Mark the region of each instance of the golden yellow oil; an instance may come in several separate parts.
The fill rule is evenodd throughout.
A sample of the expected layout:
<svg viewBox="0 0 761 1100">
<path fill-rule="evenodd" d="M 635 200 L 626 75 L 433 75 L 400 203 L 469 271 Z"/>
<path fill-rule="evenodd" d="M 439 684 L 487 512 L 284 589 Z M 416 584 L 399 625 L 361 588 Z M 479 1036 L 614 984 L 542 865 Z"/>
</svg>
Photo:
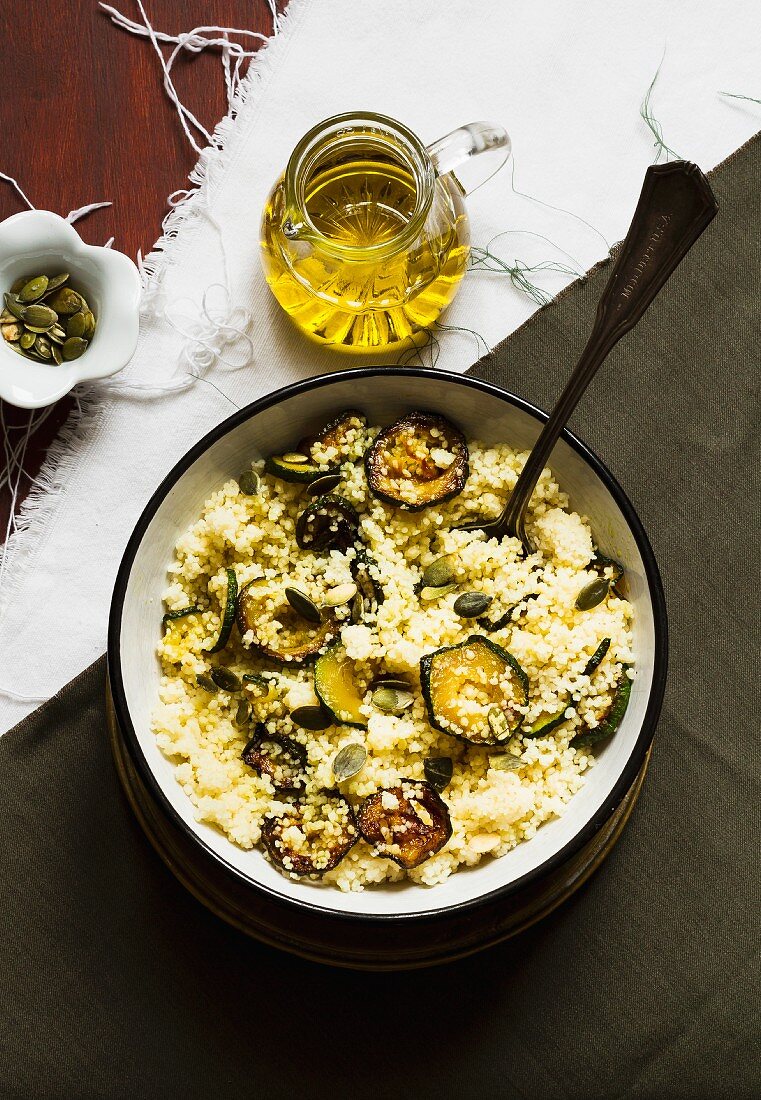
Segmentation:
<svg viewBox="0 0 761 1100">
<path fill-rule="evenodd" d="M 435 180 L 432 203 L 418 233 L 405 233 L 417 210 L 416 179 L 408 166 L 373 150 L 319 166 L 305 182 L 303 202 L 307 235 L 290 239 L 281 231 L 285 219 L 283 179 L 277 184 L 265 208 L 262 226 L 262 261 L 267 281 L 279 303 L 303 331 L 319 341 L 349 349 L 381 349 L 408 338 L 432 324 L 451 301 L 465 270 L 469 249 L 468 226 L 460 187 L 448 177 Z M 354 251 L 386 244 L 370 256 Z M 394 247 L 397 238 L 405 244 Z"/>
</svg>

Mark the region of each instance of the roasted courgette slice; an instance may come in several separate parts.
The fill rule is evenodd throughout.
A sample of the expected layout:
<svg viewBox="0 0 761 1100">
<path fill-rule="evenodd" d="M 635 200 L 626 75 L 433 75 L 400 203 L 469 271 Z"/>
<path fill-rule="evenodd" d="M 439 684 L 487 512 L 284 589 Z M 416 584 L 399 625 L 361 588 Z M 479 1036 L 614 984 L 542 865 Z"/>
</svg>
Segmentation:
<svg viewBox="0 0 761 1100">
<path fill-rule="evenodd" d="M 545 736 L 551 732 L 566 721 L 566 712 L 569 707 L 575 708 L 576 705 L 570 695 L 562 708 L 552 715 L 548 716 L 542 716 L 529 728 L 523 731 L 524 737 L 533 739 Z M 611 638 L 604 638 L 598 646 L 594 653 L 587 663 L 582 674 L 587 677 L 591 676 L 597 668 L 607 653 L 611 643 Z"/>
<path fill-rule="evenodd" d="M 348 801 L 336 792 L 320 792 L 302 800 L 294 801 L 285 812 L 266 818 L 262 826 L 262 841 L 273 863 L 287 874 L 299 876 L 310 875 L 319 876 L 336 867 L 360 837 L 352 808 Z"/>
<path fill-rule="evenodd" d="M 333 608 L 321 609 L 322 622 L 318 623 L 309 622 L 287 601 L 284 583 L 280 580 L 255 580 L 244 586 L 238 597 L 237 618 L 238 626 L 242 639 L 250 632 L 254 635 L 249 644 L 271 659 L 284 663 L 301 664 L 315 657 L 337 636 L 340 626 Z M 275 629 L 272 625 L 275 621 L 280 625 Z"/>
<path fill-rule="evenodd" d="M 422 657 L 420 663 L 421 683 L 430 723 L 436 729 L 478 745 L 493 745 L 505 742 L 519 726 L 521 718 L 520 708 L 528 701 L 528 677 L 515 658 L 508 652 L 484 636 L 472 635 L 461 644 L 441 649 Z"/>
<path fill-rule="evenodd" d="M 387 502 L 411 511 L 416 511 L 452 498 L 462 491 L 469 473 L 467 443 L 460 430 L 440 415 L 414 411 L 381 431 L 365 454 L 365 469 L 369 488 L 374 495 Z"/>
<path fill-rule="evenodd" d="M 583 675 L 587 677 L 591 676 L 606 655 L 610 647 L 611 642 L 611 638 L 605 637 L 600 643 L 584 668 Z"/>
<path fill-rule="evenodd" d="M 562 709 L 551 715 L 544 715 L 539 718 L 528 728 L 523 730 L 523 736 L 530 739 L 534 739 L 545 737 L 566 721 L 566 711 L 571 703 L 567 703 Z"/>
<path fill-rule="evenodd" d="M 350 564 L 351 574 L 357 586 L 365 614 L 375 612 L 384 601 L 385 597 L 384 591 L 379 579 L 380 571 L 376 562 L 361 545 L 355 548 L 355 555 Z"/>
<path fill-rule="evenodd" d="M 504 612 L 492 620 L 485 616 L 477 618 L 478 626 L 489 633 L 494 633 L 508 626 L 512 620 L 513 611 L 517 605 L 513 605 Z"/>
<path fill-rule="evenodd" d="M 297 451 L 268 457 L 265 462 L 265 471 L 287 482 L 308 483 L 319 477 L 335 472 L 343 462 L 351 459 L 351 446 L 357 431 L 362 431 L 366 426 L 366 418 L 355 410 L 347 410 L 336 417 L 315 435 L 300 441 Z M 319 461 L 322 455 L 314 456 L 315 444 L 319 444 L 318 450 L 329 450 L 326 461 Z M 302 461 L 294 461 L 291 455 L 302 456 Z"/>
<path fill-rule="evenodd" d="M 327 449 L 333 449 L 337 452 L 335 456 L 330 455 L 330 461 L 341 463 L 351 458 L 352 446 L 356 438 L 357 432 L 363 432 L 367 425 L 367 421 L 364 415 L 356 410 L 350 409 L 341 413 L 320 430 L 314 441 Z"/>
<path fill-rule="evenodd" d="M 242 752 L 243 761 L 260 775 L 268 775 L 277 791 L 298 792 L 303 790 L 306 784 L 306 769 L 307 753 L 304 747 L 292 738 L 271 734 L 263 723 L 257 723 L 253 736 Z"/>
<path fill-rule="evenodd" d="M 321 702 L 333 715 L 338 723 L 358 727 L 367 727 L 367 719 L 360 710 L 364 698 L 357 685 L 353 662 L 347 655 L 343 645 L 337 644 L 329 648 L 317 658 L 314 670 L 314 685 L 315 691 Z"/>
<path fill-rule="evenodd" d="M 301 549 L 322 552 L 333 550 L 345 551 L 357 541 L 359 533 L 359 518 L 357 512 L 349 502 L 338 495 L 328 494 L 309 504 L 296 520 L 296 542 Z"/>
<path fill-rule="evenodd" d="M 613 698 L 610 705 L 598 724 L 595 728 L 585 727 L 570 742 L 571 748 L 586 748 L 610 737 L 617 731 L 625 714 L 630 698 L 632 683 L 628 676 L 628 666 L 623 666 L 613 694 Z"/>
<path fill-rule="evenodd" d="M 164 614 L 162 618 L 162 622 L 165 626 L 182 619 L 202 612 L 201 606 L 193 605 L 188 606 L 170 611 Z"/>
<path fill-rule="evenodd" d="M 272 455 L 265 460 L 265 471 L 281 480 L 293 483 L 308 483 L 331 471 L 315 463 L 309 459 L 303 462 L 295 462 L 282 455 Z"/>
<path fill-rule="evenodd" d="M 238 588 L 236 573 L 233 568 L 226 569 L 227 581 L 226 596 L 218 638 L 214 645 L 208 652 L 213 653 L 219 652 L 227 645 L 236 615 Z"/>
<path fill-rule="evenodd" d="M 485 616 L 477 619 L 478 626 L 489 633 L 493 633 L 506 627 L 511 623 L 513 614 L 520 604 L 538 598 L 538 593 L 530 593 L 513 604 L 504 612 L 492 620 Z"/>
<path fill-rule="evenodd" d="M 378 855 L 391 859 L 405 869 L 410 869 L 418 866 L 443 848 L 452 835 L 452 825 L 447 805 L 430 783 L 403 779 L 396 786 L 377 791 L 362 804 L 357 815 L 357 824 L 364 839 L 374 847 Z"/>
</svg>

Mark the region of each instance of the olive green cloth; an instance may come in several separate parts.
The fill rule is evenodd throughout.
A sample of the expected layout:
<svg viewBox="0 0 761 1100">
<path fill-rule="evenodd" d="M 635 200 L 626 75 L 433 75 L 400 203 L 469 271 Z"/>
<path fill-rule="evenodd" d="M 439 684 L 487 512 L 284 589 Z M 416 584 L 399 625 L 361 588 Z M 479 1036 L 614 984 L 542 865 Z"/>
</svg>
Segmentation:
<svg viewBox="0 0 761 1100">
<path fill-rule="evenodd" d="M 126 806 L 109 755 L 103 703 L 104 665 L 101 660 L 0 741 L 0 992 L 0 1095 L 27 1100 L 86 1098 L 401 1097 L 658 1098 L 741 1098 L 760 1095 L 758 1001 L 758 714 L 757 685 L 758 409 L 761 142 L 755 141 L 712 176 L 721 213 L 640 325 L 616 350 L 576 416 L 575 428 L 605 459 L 631 497 L 651 536 L 663 573 L 670 613 L 672 651 L 669 687 L 648 780 L 625 833 L 603 867 L 565 906 L 515 940 L 456 964 L 410 974 L 352 973 L 309 964 L 253 942 L 221 923 L 183 890 L 152 851 Z M 605 266 L 539 314 L 473 370 L 547 407 L 583 343 L 608 271 Z"/>
</svg>

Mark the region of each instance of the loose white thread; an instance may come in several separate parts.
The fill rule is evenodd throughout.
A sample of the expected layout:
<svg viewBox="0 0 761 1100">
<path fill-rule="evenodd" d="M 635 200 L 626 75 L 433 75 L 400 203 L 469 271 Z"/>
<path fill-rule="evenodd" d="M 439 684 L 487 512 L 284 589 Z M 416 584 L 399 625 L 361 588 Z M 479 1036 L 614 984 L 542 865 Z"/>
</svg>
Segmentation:
<svg viewBox="0 0 761 1100">
<path fill-rule="evenodd" d="M 155 30 L 148 19 L 142 0 L 136 0 L 143 21 L 142 25 L 130 19 L 108 4 L 101 2 L 100 6 L 117 26 L 135 35 L 149 39 L 159 59 L 163 74 L 163 86 L 178 115 L 183 130 L 193 148 L 200 156 L 204 150 L 198 143 L 191 129 L 195 129 L 207 145 L 216 146 L 214 137 L 181 101 L 171 77 L 171 71 L 178 56 L 184 49 L 195 54 L 207 49 L 217 49 L 221 51 L 229 114 L 240 86 L 242 63 L 255 56 L 256 50 L 246 50 L 242 44 L 229 39 L 229 35 L 236 35 L 262 42 L 268 41 L 266 35 L 250 30 L 213 25 L 195 27 L 191 31 L 173 35 Z M 273 19 L 274 29 L 277 34 L 277 13 L 274 0 L 267 0 Z M 159 43 L 171 44 L 175 47 L 165 60 Z"/>
<path fill-rule="evenodd" d="M 190 369 L 164 383 L 109 379 L 94 384 L 110 393 L 136 396 L 142 394 L 148 396 L 174 393 L 188 389 L 198 381 L 207 381 L 203 373 L 213 366 L 234 372 L 250 365 L 253 359 L 253 342 L 245 331 L 252 321 L 249 311 L 241 307 L 232 308 L 228 288 L 220 283 L 210 284 L 204 293 L 199 316 L 195 303 L 189 298 L 179 300 L 162 310 L 161 317 L 186 341 L 181 354 L 181 362 Z M 187 303 L 195 310 L 193 316 L 176 313 L 179 306 Z M 221 291 L 221 300 L 215 309 L 210 300 L 214 291 Z M 230 348 L 240 348 L 240 356 L 231 358 L 224 354 Z M 222 391 L 218 391 L 229 401 L 231 400 Z"/>
<path fill-rule="evenodd" d="M 7 489 L 10 499 L 10 509 L 3 544 L 0 550 L 0 592 L 1 596 L 8 566 L 8 546 L 10 538 L 18 532 L 17 511 L 23 479 L 34 485 L 39 485 L 38 480 L 27 472 L 24 466 L 31 434 L 39 428 L 53 411 L 52 407 L 41 410 L 30 410 L 26 423 L 12 427 L 7 424 L 2 405 L 0 405 L 0 431 L 6 467 L 0 476 L 0 489 Z M 68 213 L 65 220 L 71 224 L 95 210 L 110 206 L 111 202 L 97 202 L 88 204 Z M 31 211 L 36 209 L 15 178 L 0 171 L 0 178 L 12 186 Z M 10 437 L 13 431 L 21 433 L 21 438 L 13 444 Z M 35 701 L 29 696 L 29 701 Z"/>
<path fill-rule="evenodd" d="M 23 435 L 20 445 L 15 452 L 11 449 L 9 432 L 5 419 L 5 409 L 4 404 L 0 403 L 0 427 L 2 431 L 3 447 L 8 468 L 8 483 L 10 491 L 10 509 L 6 527 L 2 558 L 0 562 L 0 592 L 2 592 L 3 582 L 7 567 L 7 555 L 6 550 L 9 539 L 16 526 L 16 509 L 22 477 L 24 473 L 23 465 L 34 419 L 33 413 L 28 417 L 26 425 L 22 427 Z"/>
<path fill-rule="evenodd" d="M 103 208 L 113 206 L 111 202 L 104 201 L 87 204 L 70 212 L 65 216 L 65 220 L 71 225 L 93 211 Z M 10 184 L 31 210 L 37 209 L 25 194 L 17 180 L 9 175 L 0 171 L 0 178 Z M 112 237 L 104 247 L 109 247 L 114 238 Z"/>
<path fill-rule="evenodd" d="M 23 437 L 8 453 L 6 449 L 6 469 L 0 473 L 0 490 L 4 489 L 6 485 L 10 486 L 12 473 L 18 468 L 19 464 L 23 465 L 23 459 L 26 449 Z M 34 420 L 32 432 L 36 431 L 48 418 L 54 410 L 54 406 L 49 406 L 40 410 L 33 410 L 31 415 Z M 12 431 L 23 431 L 24 425 L 17 425 L 7 427 L 7 440 L 4 436 L 4 449 L 7 444 L 10 448 L 10 436 Z M 37 480 L 27 472 L 23 475 L 34 484 Z"/>
<path fill-rule="evenodd" d="M 72 224 L 93 211 L 103 208 L 110 207 L 114 204 L 110 202 L 96 202 L 84 206 L 70 212 L 65 219 L 68 223 Z M 109 247 L 114 238 L 112 237 L 104 247 Z"/>
<path fill-rule="evenodd" d="M 12 177 L 0 171 L 0 178 L 1 178 L 11 184 L 21 198 L 31 210 L 36 209 L 32 203 L 21 188 L 17 181 Z"/>
</svg>

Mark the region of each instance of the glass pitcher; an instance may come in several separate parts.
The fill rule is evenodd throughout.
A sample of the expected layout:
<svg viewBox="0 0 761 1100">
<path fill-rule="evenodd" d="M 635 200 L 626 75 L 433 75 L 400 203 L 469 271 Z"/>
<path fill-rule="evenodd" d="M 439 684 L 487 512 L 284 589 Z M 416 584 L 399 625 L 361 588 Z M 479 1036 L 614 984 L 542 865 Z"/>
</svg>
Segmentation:
<svg viewBox="0 0 761 1100">
<path fill-rule="evenodd" d="M 261 259 L 267 282 L 281 306 L 304 332 L 323 343 L 346 349 L 383 349 L 430 327 L 454 297 L 467 265 L 470 232 L 463 198 L 498 170 L 510 156 L 510 140 L 504 128 L 483 122 L 468 124 L 427 147 L 407 127 L 389 117 L 368 113 L 338 115 L 315 126 L 300 141 L 266 203 L 262 220 Z M 471 171 L 471 159 L 490 152 L 478 166 L 480 181 Z"/>
</svg>

